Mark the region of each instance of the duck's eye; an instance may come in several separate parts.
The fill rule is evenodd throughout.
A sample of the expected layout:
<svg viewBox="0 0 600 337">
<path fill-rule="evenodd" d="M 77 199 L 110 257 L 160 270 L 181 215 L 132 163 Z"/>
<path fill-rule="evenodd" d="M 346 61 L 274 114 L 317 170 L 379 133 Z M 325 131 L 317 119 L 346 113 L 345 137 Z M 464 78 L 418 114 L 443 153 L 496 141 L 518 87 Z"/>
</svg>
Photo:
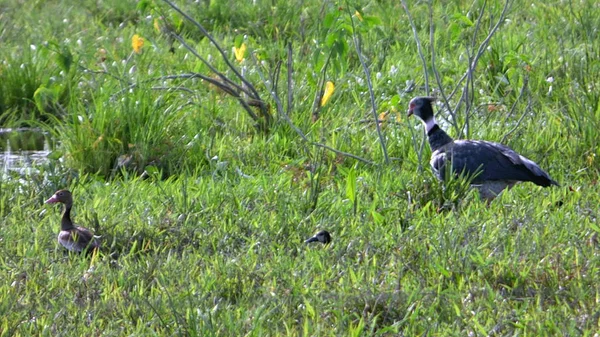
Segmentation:
<svg viewBox="0 0 600 337">
<path fill-rule="evenodd" d="M 58 196 L 62 196 L 63 194 L 63 192 L 58 192 L 57 194 Z"/>
</svg>

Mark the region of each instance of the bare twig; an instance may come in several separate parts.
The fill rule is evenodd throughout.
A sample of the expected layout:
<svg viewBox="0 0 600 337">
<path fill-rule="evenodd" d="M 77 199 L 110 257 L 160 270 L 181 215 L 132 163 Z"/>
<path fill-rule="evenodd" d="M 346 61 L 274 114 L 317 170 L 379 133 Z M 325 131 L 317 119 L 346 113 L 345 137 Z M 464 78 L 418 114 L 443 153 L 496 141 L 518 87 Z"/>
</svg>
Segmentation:
<svg viewBox="0 0 600 337">
<path fill-rule="evenodd" d="M 352 158 L 361 162 L 372 165 L 377 165 L 373 162 L 356 155 L 342 151 L 336 149 L 324 144 L 317 142 L 311 141 L 302 130 L 295 125 L 291 120 L 288 114 L 284 110 L 280 99 L 278 94 L 271 85 L 271 87 L 269 91 L 272 97 L 276 104 L 278 112 L 280 115 L 293 130 L 307 143 L 317 147 L 322 148 L 343 156 Z M 265 86 L 269 87 L 268 83 L 267 83 L 261 70 L 257 66 L 257 72 L 259 75 Z M 288 90 L 292 90 L 292 85 L 288 80 Z M 288 62 L 292 62 L 291 58 L 288 55 Z M 292 51 L 288 48 L 288 52 Z M 254 59 L 255 63 L 258 62 Z"/>
<path fill-rule="evenodd" d="M 422 49 L 420 40 L 418 36 L 417 28 L 413 20 L 405 0 L 402 0 L 402 5 L 408 17 L 410 25 L 412 29 L 416 44 L 417 44 L 418 53 L 421 59 L 423 67 L 425 79 L 425 86 L 426 94 L 429 95 L 430 93 L 428 73 L 427 69 L 427 65 Z"/>
<path fill-rule="evenodd" d="M 470 117 L 472 113 L 472 109 L 474 98 L 474 81 L 473 72 L 474 68 L 470 68 L 471 70 L 466 72 L 467 76 L 467 81 L 464 88 L 466 91 L 462 93 L 465 100 L 466 109 L 465 107 L 465 119 L 463 127 L 457 134 L 460 138 L 462 135 L 462 130 L 465 129 L 465 136 L 468 138 L 470 134 Z M 484 0 L 479 12 L 479 15 L 476 21 L 476 25 L 472 35 L 471 44 L 470 48 L 468 45 L 465 47 L 469 62 L 469 67 L 471 67 L 472 55 L 472 50 L 475 49 L 477 42 L 477 38 L 483 17 L 487 4 L 487 0 Z M 457 111 L 458 111 L 461 101 L 459 100 L 457 107 Z M 468 90 L 470 86 L 471 90 Z"/>
<path fill-rule="evenodd" d="M 420 58 L 423 66 L 423 70 L 425 79 L 425 86 L 426 94 L 430 95 L 429 78 L 427 68 L 427 63 L 423 53 L 420 40 L 418 36 L 417 28 L 413 20 L 405 0 L 402 0 L 402 5 L 408 17 L 410 25 L 412 29 L 415 40 Z M 423 171 L 422 161 L 425 142 L 425 133 L 422 134 L 420 147 L 418 147 L 416 141 L 414 131 L 409 125 L 409 129 L 411 133 L 412 142 L 414 147 L 417 152 L 418 162 L 418 173 Z"/>
<path fill-rule="evenodd" d="M 204 64 L 226 84 L 234 87 L 238 90 L 243 92 L 250 97 L 256 98 L 253 93 L 249 91 L 243 86 L 239 85 L 227 77 L 222 73 L 215 68 L 206 60 L 202 56 L 197 53 L 195 49 L 185 42 L 182 37 L 172 32 L 172 36 L 176 39 L 189 51 L 197 58 L 201 60 Z"/>
<path fill-rule="evenodd" d="M 472 58 L 468 57 L 470 62 L 466 73 L 468 82 L 463 88 L 463 92 L 462 97 L 455 110 L 458 111 L 460 106 L 463 101 L 467 105 L 466 110 L 466 121 L 463 127 L 464 132 L 460 131 L 462 135 L 463 133 L 468 137 L 469 133 L 468 116 L 469 116 L 471 103 L 473 99 L 473 88 L 474 78 L 473 74 L 480 58 L 484 53 L 491 39 L 504 21 L 507 12 L 511 5 L 513 0 L 506 0 L 502 11 L 495 25 L 490 30 L 487 36 L 479 46 L 477 51 Z M 481 21 L 481 12 L 478 21 Z M 471 95 L 471 99 L 469 99 L 469 94 Z M 484 6 L 487 4 L 484 1 Z"/>
<path fill-rule="evenodd" d="M 471 41 L 471 47 L 473 50 L 476 46 L 477 36 L 478 35 L 482 20 L 485 10 L 487 2 L 487 0 L 484 0 L 483 4 L 481 6 L 478 17 L 476 23 L 475 29 L 474 29 Z"/>
<path fill-rule="evenodd" d="M 452 100 L 452 99 L 457 92 L 461 87 L 462 84 L 467 77 L 468 72 L 465 72 L 462 76 L 457 82 L 455 87 L 452 91 L 448 96 L 448 100 Z M 457 111 L 456 107 L 455 110 L 456 111 Z"/>
<path fill-rule="evenodd" d="M 369 92 L 372 111 L 374 121 L 378 121 L 378 116 L 374 93 L 372 85 L 371 76 L 368 68 L 364 60 L 360 45 L 359 37 L 356 32 L 356 29 L 352 15 L 349 11 L 348 13 L 351 20 L 353 31 L 353 40 L 356 51 L 359 59 L 364 71 Z M 385 139 L 383 136 L 380 125 L 379 123 L 375 123 L 377 133 L 384 157 L 385 163 L 389 164 L 389 159 Z"/>
<path fill-rule="evenodd" d="M 155 86 L 151 87 L 152 90 L 156 90 L 175 91 L 183 91 L 192 94 L 194 94 L 194 91 L 190 89 L 183 87 L 177 87 L 159 86 Z"/>
<path fill-rule="evenodd" d="M 172 2 L 169 0 L 162 0 L 195 26 L 206 36 L 221 55 L 224 61 L 229 68 L 243 84 L 242 86 L 234 85 L 232 81 L 218 71 L 213 70 L 214 68 L 201 58 L 201 60 L 211 68 L 223 81 L 240 88 L 240 90 L 246 92 L 246 88 L 248 88 L 250 92 L 248 95 L 256 104 L 265 120 L 265 131 L 271 123 L 271 117 L 268 109 L 268 105 L 263 101 L 255 88 L 238 70 L 230 61 L 228 57 L 219 44 L 205 28 L 197 21 L 183 11 Z M 241 98 L 237 98 L 247 111 L 251 109 L 245 101 Z M 180 42 L 184 44 L 185 42 L 180 36 L 173 32 L 172 35 Z M 193 48 L 186 46 L 187 49 L 191 51 Z M 199 55 L 194 51 L 194 56 L 199 57 Z M 255 119 L 255 121 L 260 122 L 259 120 Z"/>
<path fill-rule="evenodd" d="M 293 61 L 292 46 L 291 42 L 288 42 L 287 47 L 287 88 L 288 92 L 287 93 L 287 115 L 290 116 L 293 109 L 293 93 L 292 89 L 293 85 Z"/>
<path fill-rule="evenodd" d="M 409 125 L 406 127 L 408 128 L 411 135 L 411 139 L 413 144 L 413 148 L 418 151 L 417 152 L 417 161 L 418 159 L 417 168 L 417 172 L 421 174 L 424 170 L 422 163 L 423 154 L 425 141 L 426 138 L 424 137 L 425 133 L 422 133 L 421 142 L 420 147 L 417 143 L 417 141 L 414 129 Z"/>
<path fill-rule="evenodd" d="M 313 103 L 312 112 L 312 119 L 314 123 L 319 118 L 319 114 L 321 106 L 320 104 L 323 93 L 325 82 L 326 71 L 328 67 L 332 53 L 331 51 L 328 55 L 327 59 L 321 70 L 319 79 L 317 87 L 319 88 L 316 93 Z"/>
<path fill-rule="evenodd" d="M 189 73 L 185 74 L 181 74 L 167 75 L 154 78 L 147 80 L 142 81 L 138 83 L 134 83 L 123 89 L 115 93 L 111 96 L 111 100 L 127 91 L 136 87 L 140 84 L 151 82 L 168 80 L 177 79 L 190 79 L 199 78 L 212 84 L 216 86 L 220 89 L 233 96 L 239 96 L 239 93 L 233 89 L 222 82 L 214 78 L 209 77 L 205 75 L 197 73 Z"/>
<path fill-rule="evenodd" d="M 435 26 L 433 20 L 433 6 L 430 0 L 428 3 L 429 14 L 430 36 L 431 65 L 436 81 L 442 100 L 443 105 L 451 116 L 449 121 L 444 114 L 441 114 L 442 118 L 448 122 L 457 132 L 459 131 L 458 122 L 455 113 L 450 106 L 449 101 L 446 95 L 436 64 L 435 39 L 434 40 Z"/>
<path fill-rule="evenodd" d="M 247 101 L 240 94 L 240 93 L 226 84 L 218 80 L 199 73 L 191 73 L 185 74 L 168 75 L 155 78 L 137 83 L 132 84 L 112 95 L 110 99 L 113 100 L 117 96 L 122 94 L 125 92 L 138 86 L 138 84 L 156 81 L 159 81 L 173 79 L 188 79 L 199 78 L 216 86 L 228 94 L 236 98 L 254 121 L 260 124 L 260 119 L 254 112 L 251 106 L 256 106 L 255 100 L 251 99 Z"/>
<path fill-rule="evenodd" d="M 528 91 L 528 76 L 524 76 L 523 85 L 520 91 L 519 95 L 513 104 L 511 108 L 504 121 L 505 126 L 508 120 L 508 119 L 514 112 L 516 108 L 517 104 L 520 100 L 525 92 Z M 517 122 L 517 124 L 502 137 L 500 143 L 504 143 L 508 137 L 510 135 L 520 127 L 521 123 L 526 115 L 528 115 L 531 104 L 529 99 L 527 107 Z"/>
<path fill-rule="evenodd" d="M 254 97 L 257 98 L 260 96 L 251 83 L 244 78 L 234 65 L 230 62 L 228 57 L 221 47 L 207 30 L 197 21 L 184 12 L 179 8 L 175 4 L 168 0 L 162 0 L 166 3 L 185 18 L 197 27 L 210 41 L 220 53 L 224 61 L 227 65 L 232 71 L 245 85 L 249 87 L 252 92 Z M 179 37 L 176 33 L 173 35 Z M 181 38 L 177 39 L 180 40 Z"/>
<path fill-rule="evenodd" d="M 94 74 L 101 74 L 106 75 L 120 82 L 125 82 L 126 81 L 122 78 L 118 76 L 114 75 L 107 70 L 104 62 L 100 64 L 105 68 L 102 70 L 93 70 L 85 67 L 81 65 L 78 65 L 79 69 L 80 67 L 84 72 Z"/>
</svg>

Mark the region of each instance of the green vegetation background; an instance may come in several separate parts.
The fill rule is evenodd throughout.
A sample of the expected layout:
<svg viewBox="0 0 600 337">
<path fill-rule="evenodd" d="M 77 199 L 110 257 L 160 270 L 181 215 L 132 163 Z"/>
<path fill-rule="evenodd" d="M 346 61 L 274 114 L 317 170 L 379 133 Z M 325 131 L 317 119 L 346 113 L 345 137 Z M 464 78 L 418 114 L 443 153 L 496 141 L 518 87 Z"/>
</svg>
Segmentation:
<svg viewBox="0 0 600 337">
<path fill-rule="evenodd" d="M 2 127 L 31 126 L 44 129 L 55 147 L 47 164 L 26 175 L 5 174 L 0 181 L 0 336 L 20 335 L 365 336 L 509 336 L 593 336 L 600 328 L 599 206 L 600 48 L 600 6 L 594 0 L 533 2 L 514 0 L 476 67 L 471 90 L 473 107 L 466 136 L 504 142 L 546 169 L 563 187 L 547 189 L 522 183 L 487 206 L 460 185 L 441 186 L 428 169 L 429 148 L 419 156 L 423 128 L 404 114 L 411 97 L 424 94 L 425 73 L 431 86 L 438 89 L 431 64 L 432 40 L 441 84 L 447 94 L 460 83 L 469 59 L 501 15 L 503 3 L 459 0 L 434 2 L 430 12 L 426 2 L 407 3 L 428 64 L 424 70 L 407 14 L 400 1 L 180 1 L 177 5 L 206 28 L 270 106 L 273 123 L 261 129 L 237 101 L 213 85 L 199 79 L 157 79 L 162 76 L 196 72 L 214 77 L 208 67 L 168 35 L 169 30 L 179 33 L 188 44 L 227 76 L 234 76 L 212 44 L 192 24 L 161 1 L 4 1 L 0 3 L 0 114 Z M 102 235 L 103 251 L 93 259 L 66 254 L 56 241 L 61 210 L 42 203 L 59 188 L 71 188 L 75 197 L 74 220 Z M 286 108 L 288 94 L 288 43 L 292 43 L 292 106 L 288 111 L 292 123 L 306 134 L 308 142 L 302 139 L 279 112 L 270 93 L 279 61 L 281 69 L 277 91 Z M 371 112 L 368 83 L 354 43 L 355 38 L 368 68 L 390 162 L 386 164 Z M 334 94 L 313 119 L 314 101 L 325 80 L 335 83 Z M 305 246 L 302 241 L 322 228 L 333 234 L 333 244 Z M 317 146 L 314 141 L 369 160 L 370 165 Z M 145 41 L 140 53 L 132 51 L 132 38 L 136 33 Z M 463 107 L 456 111 L 459 125 L 467 122 Z M 242 62 L 233 53 L 247 47 Z M 458 130 L 443 122 L 450 135 Z M 457 106 L 460 93 L 450 101 Z"/>
</svg>

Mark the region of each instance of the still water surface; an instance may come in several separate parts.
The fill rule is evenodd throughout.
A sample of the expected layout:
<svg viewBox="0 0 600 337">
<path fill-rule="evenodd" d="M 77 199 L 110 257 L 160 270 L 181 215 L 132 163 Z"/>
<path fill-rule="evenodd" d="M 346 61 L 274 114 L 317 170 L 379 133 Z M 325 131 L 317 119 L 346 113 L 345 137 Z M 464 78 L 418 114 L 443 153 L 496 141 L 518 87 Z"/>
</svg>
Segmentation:
<svg viewBox="0 0 600 337">
<path fill-rule="evenodd" d="M 0 129 L 0 150 L 2 154 L 0 157 L 0 163 L 3 175 L 12 171 L 24 174 L 29 173 L 36 166 L 44 163 L 48 161 L 47 157 L 51 149 L 48 140 L 49 136 L 37 129 L 24 128 L 20 129 Z"/>
</svg>

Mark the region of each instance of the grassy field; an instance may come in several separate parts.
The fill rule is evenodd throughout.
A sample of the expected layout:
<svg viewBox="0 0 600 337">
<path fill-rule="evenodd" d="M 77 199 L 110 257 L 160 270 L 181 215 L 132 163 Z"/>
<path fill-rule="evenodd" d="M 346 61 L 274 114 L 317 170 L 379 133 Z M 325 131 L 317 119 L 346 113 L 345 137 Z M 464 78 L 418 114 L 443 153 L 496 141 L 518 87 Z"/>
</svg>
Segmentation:
<svg viewBox="0 0 600 337">
<path fill-rule="evenodd" d="M 0 179 L 0 336 L 168 335 L 201 336 L 595 336 L 600 329 L 600 188 L 597 183 L 600 166 L 600 6 L 594 0 L 530 2 L 453 1 L 424 2 L 378 1 L 176 1 L 181 13 L 163 1 L 32 1 L 6 0 L 0 3 L 0 126 L 43 128 L 55 145 L 48 163 L 25 177 L 11 172 Z M 489 207 L 459 181 L 444 185 L 436 181 L 428 165 L 430 152 L 418 120 L 405 118 L 410 98 L 431 93 L 439 96 L 438 119 L 452 136 L 501 141 L 539 164 L 563 186 L 545 189 L 524 183 L 501 195 Z M 42 204 L 59 188 L 69 188 L 75 197 L 74 220 L 102 235 L 102 251 L 92 258 L 67 253 L 57 244 L 61 208 Z M 332 245 L 304 245 L 304 240 L 323 228 L 333 233 Z"/>
</svg>

